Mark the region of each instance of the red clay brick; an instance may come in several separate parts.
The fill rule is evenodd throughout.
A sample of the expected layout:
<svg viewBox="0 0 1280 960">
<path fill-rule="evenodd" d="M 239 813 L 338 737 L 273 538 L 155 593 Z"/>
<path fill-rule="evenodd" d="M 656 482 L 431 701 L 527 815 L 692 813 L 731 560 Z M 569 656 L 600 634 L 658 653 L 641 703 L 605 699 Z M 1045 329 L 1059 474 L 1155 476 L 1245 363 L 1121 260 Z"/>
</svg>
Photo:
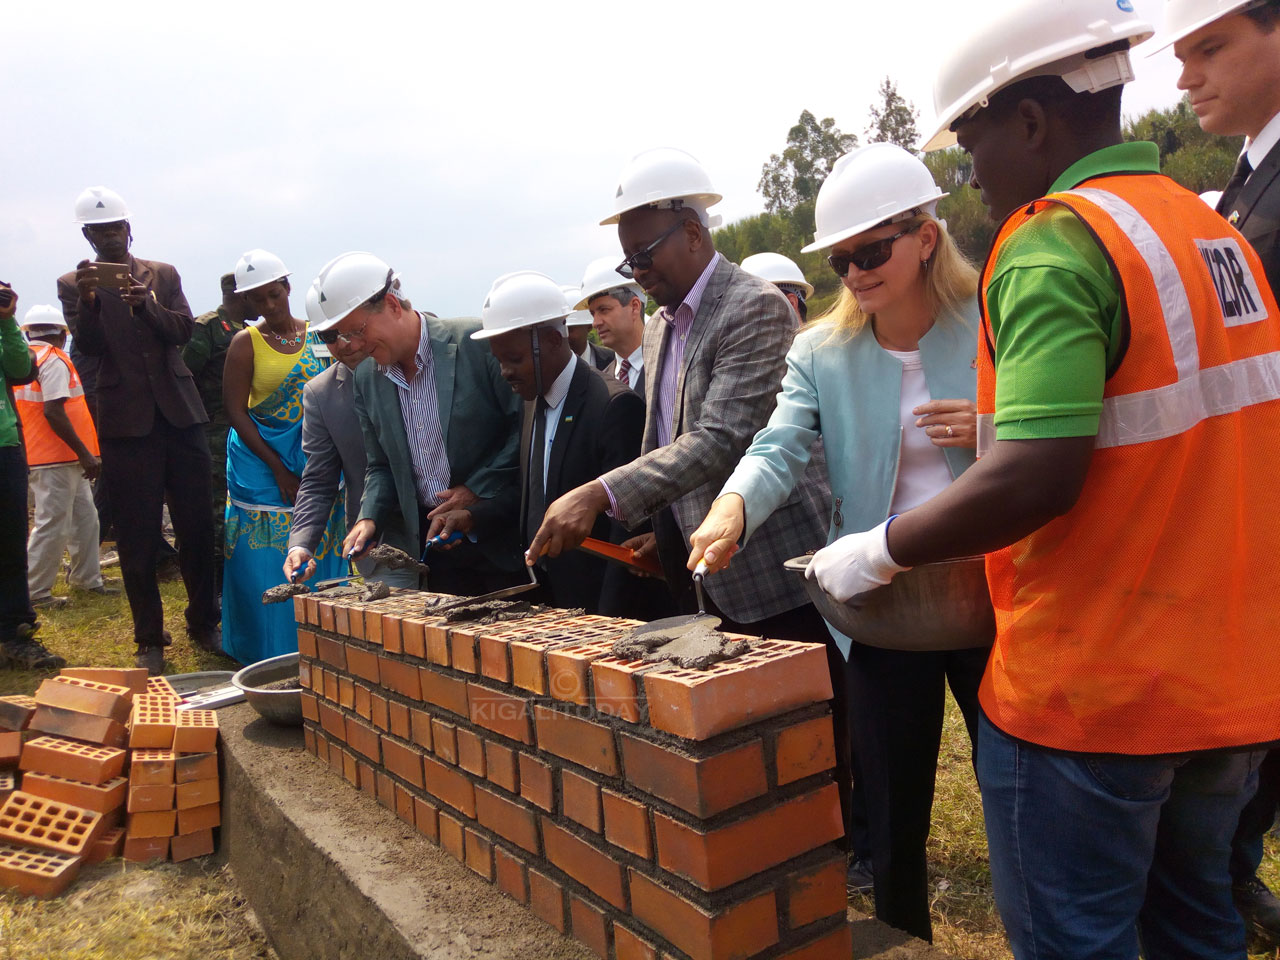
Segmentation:
<svg viewBox="0 0 1280 960">
<path fill-rule="evenodd" d="M 789 643 L 772 640 L 753 640 L 751 652 L 737 659 L 714 664 L 706 670 L 676 670 L 646 673 L 642 680 L 649 711 L 651 726 L 688 739 L 703 740 L 784 712 L 831 698 L 832 692 L 823 647 L 817 644 Z"/>
<path fill-rule="evenodd" d="M 441 763 L 432 756 L 423 757 L 425 772 L 425 789 L 445 804 L 471 818 L 476 816 L 475 788 L 471 780 L 451 767 Z"/>
<path fill-rule="evenodd" d="M 376 727 L 384 731 L 389 731 L 389 702 L 387 698 L 373 691 L 371 695 L 371 720 Z"/>
<path fill-rule="evenodd" d="M 495 865 L 495 881 L 500 889 L 519 903 L 528 904 L 528 883 L 523 862 L 498 845 L 494 849 Z"/>
<path fill-rule="evenodd" d="M 433 750 L 433 742 L 431 726 L 431 716 L 425 710 L 411 709 L 410 714 L 410 739 L 427 750 Z"/>
<path fill-rule="evenodd" d="M 34 696 L 38 706 L 47 706 L 110 718 L 122 724 L 128 719 L 133 693 L 129 687 L 72 677 L 61 676 L 43 680 Z"/>
<path fill-rule="evenodd" d="M 493 877 L 493 850 L 492 843 L 473 830 L 465 829 L 465 864 L 472 870 L 487 880 L 492 881 Z"/>
<path fill-rule="evenodd" d="M 318 703 L 316 696 L 314 694 L 304 691 L 301 695 L 301 699 L 302 711 L 304 718 L 316 722 L 320 722 Z"/>
<path fill-rule="evenodd" d="M 220 814 L 221 808 L 219 802 L 204 806 L 191 808 L 178 811 L 177 818 L 177 828 L 179 834 L 187 834 L 214 827 L 220 826 L 221 820 Z"/>
<path fill-rule="evenodd" d="M 523 638 L 515 641 L 508 639 L 502 641 L 507 647 L 511 662 L 511 684 L 540 695 L 545 695 L 547 691 L 545 668 L 545 644 Z"/>
<path fill-rule="evenodd" d="M 128 776 L 131 783 L 135 785 L 156 784 L 170 784 L 175 782 L 175 755 L 169 750 L 146 749 L 132 751 Z"/>
<path fill-rule="evenodd" d="M 372 707 L 371 692 L 370 688 L 362 684 L 355 684 L 355 712 L 364 719 L 371 721 L 372 717 Z"/>
<path fill-rule="evenodd" d="M 376 773 L 376 795 L 379 804 L 394 811 L 395 797 L 394 789 L 395 784 L 391 777 L 379 769 Z"/>
<path fill-rule="evenodd" d="M 529 906 L 533 913 L 562 933 L 566 930 L 564 894 L 560 886 L 549 877 L 533 868 L 528 869 L 529 894 Z"/>
<path fill-rule="evenodd" d="M 299 658 L 299 683 L 302 688 L 306 689 L 310 689 L 312 684 L 312 662 L 306 659 Z"/>
<path fill-rule="evenodd" d="M 377 794 L 377 773 L 374 767 L 367 761 L 357 760 L 357 776 L 359 789 L 372 798 L 376 800 Z"/>
<path fill-rule="evenodd" d="M 706 818 L 768 792 L 762 742 L 756 739 L 703 759 L 696 759 L 622 732 L 620 736 L 626 780 L 638 789 L 667 801 L 701 818 Z"/>
<path fill-rule="evenodd" d="M 562 769 L 561 774 L 561 802 L 563 815 L 596 833 L 601 833 L 603 826 L 601 807 L 601 789 L 596 783 L 567 769 Z"/>
<path fill-rule="evenodd" d="M 187 834 L 174 836 L 170 841 L 171 859 L 175 862 L 179 862 L 194 858 L 213 854 L 215 849 L 212 829 L 207 829 Z"/>
<path fill-rule="evenodd" d="M 519 769 L 519 783 L 521 796 L 548 812 L 554 812 L 554 800 L 551 767 L 547 764 L 529 754 L 520 753 L 518 761 Z"/>
<path fill-rule="evenodd" d="M 595 640 L 581 644 L 546 650 L 546 662 L 548 691 L 552 698 L 585 706 L 589 705 L 588 676 L 592 660 L 608 654 L 612 646 L 613 640 Z"/>
<path fill-rule="evenodd" d="M 460 862 L 464 861 L 464 830 L 462 822 L 449 814 L 441 811 L 439 815 L 439 829 L 441 846 Z"/>
<path fill-rule="evenodd" d="M 463 681 L 447 676 L 426 667 L 419 670 L 422 699 L 433 705 L 462 717 L 468 717 L 467 684 Z"/>
<path fill-rule="evenodd" d="M 325 699 L 325 675 L 326 671 L 317 663 L 313 663 L 311 674 L 312 680 L 310 689 L 318 698 Z"/>
<path fill-rule="evenodd" d="M 542 816 L 543 841 L 546 859 L 591 890 L 595 894 L 622 910 L 626 910 L 626 880 L 622 866 L 600 850 L 561 827 L 550 818 Z"/>
<path fill-rule="evenodd" d="M 617 960 L 659 960 L 656 948 L 653 944 L 619 923 L 615 923 L 613 928 L 615 949 Z"/>
<path fill-rule="evenodd" d="M 500 635 L 482 635 L 478 639 L 481 675 L 505 684 L 511 682 L 511 670 L 509 650 L 509 642 Z"/>
<path fill-rule="evenodd" d="M 51 737 L 40 737 L 24 743 L 20 768 L 25 771 L 36 771 L 99 785 L 120 775 L 124 767 L 126 752 L 121 749 L 88 745 Z"/>
<path fill-rule="evenodd" d="M 216 752 L 177 755 L 174 760 L 174 783 L 181 784 L 201 780 L 217 779 L 218 773 L 217 756 Z"/>
<path fill-rule="evenodd" d="M 376 685 L 380 682 L 379 656 L 375 653 L 348 643 L 346 653 L 348 671 L 353 674 Z"/>
<path fill-rule="evenodd" d="M 486 773 L 485 757 L 482 739 L 471 731 L 459 727 L 456 734 L 457 742 L 458 765 L 479 777 L 484 777 Z"/>
<path fill-rule="evenodd" d="M 408 657 L 419 659 L 426 659 L 426 652 L 425 639 L 422 619 L 406 618 L 401 621 L 399 633 L 403 653 Z M 388 652 L 393 652 L 388 646 Z"/>
<path fill-rule="evenodd" d="M 346 651 L 346 645 L 340 641 L 323 636 L 317 636 L 317 648 L 319 658 L 329 666 L 341 670 L 347 670 Z"/>
<path fill-rule="evenodd" d="M 414 821 L 417 830 L 434 842 L 439 842 L 439 827 L 438 818 L 439 812 L 437 806 L 415 796 L 414 801 Z"/>
<path fill-rule="evenodd" d="M 112 718 L 46 705 L 39 705 L 30 724 L 29 731 L 69 739 L 74 739 L 110 747 L 122 747 L 127 744 L 128 736 L 125 726 Z"/>
<path fill-rule="evenodd" d="M 381 643 L 384 650 L 389 653 L 402 653 L 404 649 L 402 634 L 402 621 L 396 614 L 379 614 L 377 630 L 381 633 Z M 366 615 L 371 619 L 375 614 L 371 611 Z M 367 625 L 366 630 L 370 629 Z"/>
<path fill-rule="evenodd" d="M 425 658 L 428 662 L 442 666 L 450 666 L 448 628 L 440 617 L 424 622 Z"/>
<path fill-rule="evenodd" d="M 348 633 L 350 637 L 361 639 L 365 639 L 365 611 L 357 605 L 353 605 L 348 608 Z M 372 613 L 373 617 L 377 617 L 377 613 Z"/>
<path fill-rule="evenodd" d="M 128 779 L 123 776 L 117 777 L 99 786 L 44 773 L 29 772 L 22 779 L 22 791 L 56 802 L 104 814 L 116 809 L 124 802 L 130 785 Z"/>
<path fill-rule="evenodd" d="M 318 706 L 321 727 L 331 736 L 340 739 L 345 738 L 345 715 L 337 708 L 332 706 L 326 702 L 320 702 Z"/>
<path fill-rule="evenodd" d="M 134 862 L 147 862 L 167 859 L 169 854 L 170 836 L 154 837 L 126 836 L 123 851 L 123 859 Z"/>
<path fill-rule="evenodd" d="M 688 880 L 704 890 L 718 890 L 842 837 L 843 829 L 836 784 L 829 783 L 820 788 L 714 830 L 704 832 L 680 823 L 655 810 L 654 818 L 658 863 L 664 869 Z"/>
<path fill-rule="evenodd" d="M 423 754 L 418 748 L 403 745 L 383 734 L 382 741 L 383 764 L 387 770 L 416 787 L 423 788 Z"/>
<path fill-rule="evenodd" d="M 60 676 L 65 677 L 99 682 L 127 688 L 134 694 L 146 693 L 148 671 L 144 668 L 69 667 L 60 670 Z"/>
<path fill-rule="evenodd" d="M 399 818 L 411 826 L 415 826 L 413 795 L 401 785 L 395 784 L 396 812 Z"/>
<path fill-rule="evenodd" d="M 569 904 L 572 935 L 605 960 L 609 958 L 609 921 L 603 911 L 575 895 L 571 895 Z"/>
<path fill-rule="evenodd" d="M 538 747 L 608 776 L 618 776 L 621 772 L 612 732 L 608 727 L 567 714 L 539 704 L 534 704 Z"/>
<path fill-rule="evenodd" d="M 302 656 L 313 659 L 318 659 L 318 645 L 316 636 L 313 632 L 306 630 L 301 629 L 297 630 L 299 651 Z"/>
<path fill-rule="evenodd" d="M 653 848 L 647 808 L 643 804 L 604 788 L 602 792 L 605 837 L 609 842 L 645 859 L 653 859 Z"/>
<path fill-rule="evenodd" d="M 117 827 L 109 830 L 104 830 L 90 846 L 84 857 L 84 862 L 88 864 L 97 863 L 122 855 L 125 839 L 125 832 L 123 828 Z"/>
<path fill-rule="evenodd" d="M 742 960 L 758 953 L 778 942 L 779 937 L 774 892 L 770 890 L 713 913 L 704 910 L 673 891 L 644 876 L 632 868 L 630 872 L 632 913 L 635 917 L 695 960 Z"/>
<path fill-rule="evenodd" d="M 347 716 L 345 720 L 346 728 L 345 738 L 348 745 L 361 754 L 369 758 L 376 764 L 381 762 L 380 736 L 377 730 L 371 724 L 367 724 L 352 716 Z"/>
<path fill-rule="evenodd" d="M 535 815 L 531 810 L 483 786 L 476 786 L 475 791 L 476 817 L 482 825 L 515 844 L 536 855 L 539 851 L 538 835 Z"/>
<path fill-rule="evenodd" d="M 330 750 L 329 743 L 329 738 L 321 731 L 316 731 L 317 758 L 327 765 L 329 761 L 329 754 Z"/>
<path fill-rule="evenodd" d="M 134 748 L 155 748 L 168 749 L 172 748 L 174 732 L 177 724 L 176 712 L 172 703 L 164 703 L 149 695 L 141 695 L 134 699 L 129 725 L 129 747 Z"/>
<path fill-rule="evenodd" d="M 319 601 L 314 597 L 305 597 L 306 612 L 305 623 L 315 626 L 320 626 Z"/>
<path fill-rule="evenodd" d="M 334 621 L 334 632 L 346 637 L 350 632 L 349 623 L 349 609 L 347 605 L 340 602 L 333 603 Z"/>
<path fill-rule="evenodd" d="M 479 672 L 479 661 L 475 634 L 463 627 L 455 627 L 449 629 L 449 642 L 450 654 L 453 668 L 459 671 L 475 675 Z"/>
<path fill-rule="evenodd" d="M 16 790 L 18 783 L 18 773 L 12 770 L 0 772 L 0 805 L 11 794 Z"/>
<path fill-rule="evenodd" d="M 533 744 L 531 724 L 528 711 L 529 703 L 524 698 L 504 693 L 472 683 L 469 687 L 470 717 L 472 722 L 514 740 L 527 744 Z"/>
<path fill-rule="evenodd" d="M 23 731 L 2 731 L 0 735 L 0 768 L 6 769 L 16 767 L 20 760 L 23 741 Z"/>
<path fill-rule="evenodd" d="M 847 906 L 845 887 L 845 861 L 842 854 L 837 854 L 824 863 L 791 873 L 786 879 L 787 899 L 787 924 L 790 929 L 796 929 L 826 917 L 838 914 L 844 916 Z"/>
<path fill-rule="evenodd" d="M 215 751 L 220 729 L 215 711 L 205 709 L 177 710 L 177 722 L 172 750 L 177 754 L 208 753 Z"/>
<path fill-rule="evenodd" d="M 210 779 L 177 784 L 175 790 L 176 805 L 178 809 L 188 809 L 205 805 L 219 801 L 220 797 L 219 783 L 217 779 Z M 347 753 L 351 758 L 352 765 L 354 765 L 354 755 Z"/>
<path fill-rule="evenodd" d="M 19 731 L 27 728 L 33 715 L 36 706 L 34 698 L 23 695 L 7 695 L 0 698 L 0 729 L 11 731 Z"/>
<path fill-rule="evenodd" d="M 175 809 L 175 785 L 129 785 L 126 811 L 130 813 L 153 811 L 165 811 Z"/>
<path fill-rule="evenodd" d="M 846 922 L 839 927 L 818 937 L 809 943 L 794 950 L 779 955 L 778 960 L 849 960 L 853 953 L 852 934 L 852 927 Z"/>
<path fill-rule="evenodd" d="M 372 644 L 383 645 L 382 629 L 383 619 L 379 611 L 369 609 L 362 612 L 362 636 Z"/>
<path fill-rule="evenodd" d="M 332 601 L 317 601 L 319 625 L 321 629 L 332 632 L 336 632 L 335 613 L 335 609 Z M 324 638 L 318 637 L 319 640 Z"/>
<path fill-rule="evenodd" d="M 304 724 L 303 732 L 304 740 L 304 749 L 313 756 L 316 754 L 315 735 L 314 729 L 310 726 Z"/>
<path fill-rule="evenodd" d="M 447 722 L 439 719 L 432 719 L 431 724 L 432 730 L 433 752 L 442 760 L 450 764 L 457 764 L 457 758 L 456 725 Z"/>
<path fill-rule="evenodd" d="M 126 831 L 128 837 L 171 837 L 175 834 L 176 810 L 128 813 Z"/>
<path fill-rule="evenodd" d="M 326 670 L 324 674 L 324 695 L 326 699 L 332 702 L 338 702 L 339 698 L 339 676 L 332 670 Z"/>
<path fill-rule="evenodd" d="M 394 701 L 389 701 L 388 706 L 390 732 L 402 739 L 407 740 L 411 739 L 409 708 L 404 704 Z"/>
<path fill-rule="evenodd" d="M 832 716 L 825 715 L 785 728 L 777 733 L 775 758 L 777 771 L 777 784 L 781 786 L 835 767 L 835 753 Z"/>
<path fill-rule="evenodd" d="M 354 710 L 355 695 L 354 690 L 354 683 L 352 679 L 346 676 L 340 676 L 338 679 L 338 702 L 340 706 L 348 710 Z"/>
<path fill-rule="evenodd" d="M 384 656 L 381 660 L 381 682 L 383 686 L 398 693 L 411 700 L 421 699 L 423 695 L 419 679 L 419 668 L 412 664 L 389 658 Z"/>
<path fill-rule="evenodd" d="M 487 774 L 489 780 L 512 793 L 519 793 L 519 775 L 515 751 L 493 741 L 484 740 Z"/>
<path fill-rule="evenodd" d="M 329 756 L 329 765 L 332 772 L 340 777 L 345 776 L 344 771 L 344 757 L 346 752 L 338 741 L 334 741 L 330 743 Z"/>
</svg>

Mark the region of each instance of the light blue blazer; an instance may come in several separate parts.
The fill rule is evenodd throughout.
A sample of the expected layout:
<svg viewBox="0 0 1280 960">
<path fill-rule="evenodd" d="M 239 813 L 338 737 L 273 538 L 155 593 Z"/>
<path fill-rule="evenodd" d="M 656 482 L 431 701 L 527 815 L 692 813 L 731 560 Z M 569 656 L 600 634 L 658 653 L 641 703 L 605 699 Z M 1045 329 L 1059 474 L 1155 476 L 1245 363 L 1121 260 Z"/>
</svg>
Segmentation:
<svg viewBox="0 0 1280 960">
<path fill-rule="evenodd" d="M 887 519 L 896 483 L 903 429 L 900 419 L 901 364 L 878 344 L 868 324 L 851 339 L 831 338 L 831 328 L 820 325 L 801 330 L 791 347 L 776 407 L 767 425 L 759 431 L 720 493 L 738 493 L 746 504 L 743 544 L 774 510 L 785 501 L 806 467 L 814 440 L 823 437 L 833 501 L 827 543 L 843 535 L 872 528 Z M 939 319 L 919 343 L 928 393 L 935 399 L 964 398 L 976 400 L 976 364 L 979 317 L 976 299 L 969 299 L 958 312 Z M 953 479 L 975 462 L 975 451 L 962 448 L 942 448 Z M 848 656 L 851 640 L 832 628 L 831 632 L 844 657 Z"/>
</svg>

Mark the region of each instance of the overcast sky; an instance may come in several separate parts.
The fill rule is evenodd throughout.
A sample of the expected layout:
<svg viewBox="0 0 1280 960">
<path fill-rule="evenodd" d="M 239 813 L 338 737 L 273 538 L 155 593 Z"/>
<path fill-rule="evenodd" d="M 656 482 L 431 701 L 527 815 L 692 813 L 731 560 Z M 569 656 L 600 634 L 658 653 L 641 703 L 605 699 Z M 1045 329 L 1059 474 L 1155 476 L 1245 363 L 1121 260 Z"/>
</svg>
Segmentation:
<svg viewBox="0 0 1280 960">
<path fill-rule="evenodd" d="M 295 271 L 294 313 L 302 316 L 301 291 L 326 260 L 346 250 L 369 249 L 397 267 L 415 304 L 443 315 L 476 315 L 492 279 L 514 269 L 536 269 L 575 284 L 589 259 L 618 252 L 615 229 L 595 226 L 609 211 L 619 171 L 631 156 L 649 146 L 679 146 L 701 159 L 726 200 L 714 211 L 729 221 L 761 211 L 759 171 L 804 108 L 862 137 L 879 81 L 888 74 L 919 110 L 922 135 L 933 117 L 931 54 L 954 35 L 965 9 L 979 17 L 988 4 L 949 0 L 724 2 L 394 3 L 197 3 L 23 3 L 6 7 L 3 70 L 5 146 L 0 153 L 0 278 L 14 284 L 25 307 L 56 300 L 55 279 L 91 253 L 72 219 L 73 200 L 84 187 L 103 183 L 121 193 L 131 209 L 135 255 L 176 264 L 194 312 L 210 309 L 218 302 L 218 278 L 249 247 L 271 249 Z M 1168 50 L 1150 59 L 1140 46 L 1124 106 L 1128 115 L 1176 103 L 1176 63 Z M 1158 22 L 1164 0 L 1133 0 L 1139 12 Z"/>
</svg>

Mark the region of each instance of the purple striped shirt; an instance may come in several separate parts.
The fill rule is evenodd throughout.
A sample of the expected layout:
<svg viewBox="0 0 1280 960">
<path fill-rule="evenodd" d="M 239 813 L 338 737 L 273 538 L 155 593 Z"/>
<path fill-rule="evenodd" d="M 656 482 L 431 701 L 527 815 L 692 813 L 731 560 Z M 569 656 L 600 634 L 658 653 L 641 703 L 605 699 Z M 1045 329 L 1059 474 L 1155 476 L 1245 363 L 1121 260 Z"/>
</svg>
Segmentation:
<svg viewBox="0 0 1280 960">
<path fill-rule="evenodd" d="M 412 461 L 415 484 L 419 503 L 433 509 L 440 502 L 437 494 L 450 486 L 450 470 L 440 418 L 433 359 L 426 318 L 421 316 L 421 332 L 416 358 L 416 371 L 412 381 L 407 381 L 399 364 L 378 368 L 397 388 L 408 447 Z"/>
</svg>

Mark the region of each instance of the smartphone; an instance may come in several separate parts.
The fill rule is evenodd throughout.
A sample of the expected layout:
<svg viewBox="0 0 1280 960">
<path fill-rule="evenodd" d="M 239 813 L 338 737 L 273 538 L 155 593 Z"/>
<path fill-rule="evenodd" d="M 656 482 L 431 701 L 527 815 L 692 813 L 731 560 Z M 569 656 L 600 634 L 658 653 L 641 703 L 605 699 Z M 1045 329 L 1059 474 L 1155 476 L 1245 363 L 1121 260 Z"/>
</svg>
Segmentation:
<svg viewBox="0 0 1280 960">
<path fill-rule="evenodd" d="M 11 306 L 14 300 L 14 293 L 11 287 L 2 281 L 0 281 L 0 309 L 6 309 Z"/>
<path fill-rule="evenodd" d="M 119 290 L 128 290 L 131 285 L 128 265 L 103 262 L 94 262 L 90 264 L 96 269 L 99 285 Z"/>
</svg>

